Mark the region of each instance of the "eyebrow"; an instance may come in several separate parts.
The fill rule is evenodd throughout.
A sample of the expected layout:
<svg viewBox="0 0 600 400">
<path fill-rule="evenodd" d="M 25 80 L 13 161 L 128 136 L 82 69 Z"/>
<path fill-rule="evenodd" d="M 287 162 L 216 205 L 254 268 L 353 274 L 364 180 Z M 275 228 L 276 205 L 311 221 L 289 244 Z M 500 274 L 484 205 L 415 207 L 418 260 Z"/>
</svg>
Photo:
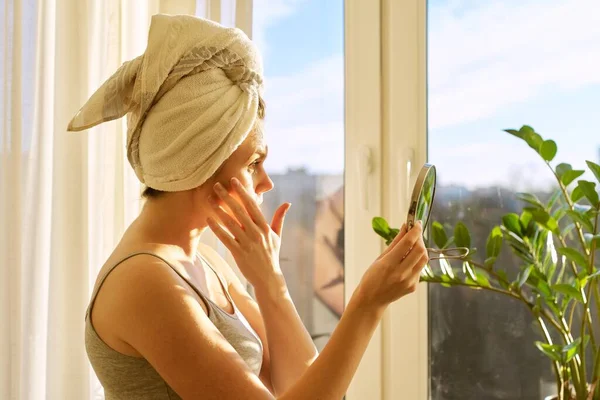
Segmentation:
<svg viewBox="0 0 600 400">
<path fill-rule="evenodd" d="M 267 157 L 268 153 L 268 146 L 265 145 L 264 147 L 260 147 L 255 150 L 248 159 L 248 161 L 249 161 L 254 158 L 255 155 L 259 155 L 259 159 L 263 159 Z"/>
<path fill-rule="evenodd" d="M 264 148 L 258 148 L 255 152 L 255 154 L 259 154 L 262 158 L 266 158 L 268 154 L 268 146 L 266 145 L 265 144 Z"/>
</svg>

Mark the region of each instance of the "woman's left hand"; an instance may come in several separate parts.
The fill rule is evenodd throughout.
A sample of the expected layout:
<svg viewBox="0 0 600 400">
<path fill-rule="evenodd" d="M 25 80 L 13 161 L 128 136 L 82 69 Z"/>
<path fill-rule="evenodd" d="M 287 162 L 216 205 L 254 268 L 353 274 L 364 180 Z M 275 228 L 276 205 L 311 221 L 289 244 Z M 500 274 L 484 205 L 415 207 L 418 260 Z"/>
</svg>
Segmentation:
<svg viewBox="0 0 600 400">
<path fill-rule="evenodd" d="M 240 183 L 236 178 L 231 178 L 231 190 L 237 194 L 240 200 L 232 196 L 222 184 L 217 183 L 214 188 L 216 193 L 228 209 L 231 215 L 222 208 L 216 199 L 212 199 L 211 204 L 219 222 L 209 217 L 207 221 L 210 228 L 232 254 L 238 267 L 246 279 L 257 289 L 270 284 L 270 280 L 281 275 L 279 263 L 279 256 L 282 232 L 285 216 L 291 205 L 290 203 L 283 203 L 275 212 L 271 224 L 267 222 L 256 201 Z"/>
</svg>

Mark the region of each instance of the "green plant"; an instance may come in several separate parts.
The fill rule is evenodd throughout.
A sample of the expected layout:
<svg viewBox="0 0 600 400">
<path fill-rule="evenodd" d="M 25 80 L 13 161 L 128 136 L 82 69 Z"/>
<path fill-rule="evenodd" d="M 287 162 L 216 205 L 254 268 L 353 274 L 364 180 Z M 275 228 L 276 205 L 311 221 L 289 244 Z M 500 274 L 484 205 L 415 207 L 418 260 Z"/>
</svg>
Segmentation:
<svg viewBox="0 0 600 400">
<path fill-rule="evenodd" d="M 595 182 L 579 179 L 586 171 L 573 169 L 571 165 L 562 163 L 553 167 L 551 163 L 557 154 L 557 144 L 551 140 L 545 140 L 528 125 L 518 130 L 508 129 L 508 133 L 524 141 L 541 157 L 555 176 L 558 186 L 548 202 L 543 202 L 533 193 L 520 193 L 516 196 L 526 204 L 520 214 L 510 213 L 503 217 L 500 225 L 494 227 L 489 234 L 484 256 L 476 257 L 477 249 L 472 249 L 469 229 L 460 221 L 453 229 L 453 236 L 449 237 L 444 226 L 438 222 L 432 222 L 429 233 L 436 246 L 443 249 L 455 246 L 471 248 L 470 255 L 462 260 L 459 268 L 446 258 L 439 260 L 439 270 L 427 265 L 423 270 L 421 281 L 440 284 L 447 287 L 462 286 L 499 293 L 520 302 L 529 309 L 540 328 L 542 340 L 534 342 L 538 349 L 550 359 L 555 375 L 559 400 L 600 400 L 600 271 L 598 267 L 600 256 L 596 254 L 600 247 L 600 199 Z M 518 275 L 512 277 L 497 263 L 502 247 L 507 244 L 520 261 Z M 399 231 L 390 227 L 385 219 L 376 216 L 373 220 L 373 229 L 390 244 Z M 588 160 L 586 165 L 600 183 L 600 166 Z M 574 319 L 575 314 L 581 316 L 580 321 Z"/>
</svg>

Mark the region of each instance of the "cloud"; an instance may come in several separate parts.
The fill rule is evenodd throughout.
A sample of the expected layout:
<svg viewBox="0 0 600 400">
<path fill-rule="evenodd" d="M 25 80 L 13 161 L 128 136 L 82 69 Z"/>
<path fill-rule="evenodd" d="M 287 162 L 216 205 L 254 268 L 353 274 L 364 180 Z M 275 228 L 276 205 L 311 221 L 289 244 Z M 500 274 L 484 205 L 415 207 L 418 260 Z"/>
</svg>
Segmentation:
<svg viewBox="0 0 600 400">
<path fill-rule="evenodd" d="M 289 166 L 297 167 L 305 166 L 312 172 L 342 173 L 343 169 L 344 149 L 344 91 L 343 56 L 338 54 L 308 65 L 305 69 L 292 75 L 269 77 L 265 89 L 265 100 L 267 104 L 266 137 L 269 143 L 270 153 L 268 165 L 270 169 L 282 172 Z"/>
<path fill-rule="evenodd" d="M 253 28 L 252 39 L 258 48 L 265 60 L 268 58 L 270 50 L 268 43 L 267 36 L 268 28 L 293 15 L 306 0 L 254 0 L 253 4 Z"/>
<path fill-rule="evenodd" d="M 465 7 L 466 2 L 453 2 L 429 7 L 429 102 L 430 128 L 434 129 L 477 120 L 491 116 L 505 107 L 532 99 L 541 94 L 547 88 L 566 90 L 574 89 L 587 85 L 600 83 L 600 52 L 594 51 L 600 42 L 600 4 L 595 0 L 548 0 L 513 3 L 471 2 Z"/>
</svg>

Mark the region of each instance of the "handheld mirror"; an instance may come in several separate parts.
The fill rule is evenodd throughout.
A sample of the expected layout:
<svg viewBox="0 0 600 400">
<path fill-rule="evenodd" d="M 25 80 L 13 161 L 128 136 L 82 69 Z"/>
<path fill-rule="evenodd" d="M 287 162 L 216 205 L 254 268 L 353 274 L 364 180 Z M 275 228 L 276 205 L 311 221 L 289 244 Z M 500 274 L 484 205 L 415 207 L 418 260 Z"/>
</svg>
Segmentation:
<svg viewBox="0 0 600 400">
<path fill-rule="evenodd" d="M 409 231 L 415 224 L 419 220 L 422 224 L 423 230 L 425 231 L 431 212 L 435 196 L 436 186 L 436 170 L 434 165 L 430 164 L 424 164 L 419 174 L 413 189 L 406 224 Z M 440 249 L 434 249 L 428 248 L 428 252 L 438 254 L 440 256 L 430 257 L 430 260 L 445 258 L 448 259 L 460 259 L 466 257 L 469 253 L 469 248 L 460 247 L 462 248 Z"/>
</svg>

